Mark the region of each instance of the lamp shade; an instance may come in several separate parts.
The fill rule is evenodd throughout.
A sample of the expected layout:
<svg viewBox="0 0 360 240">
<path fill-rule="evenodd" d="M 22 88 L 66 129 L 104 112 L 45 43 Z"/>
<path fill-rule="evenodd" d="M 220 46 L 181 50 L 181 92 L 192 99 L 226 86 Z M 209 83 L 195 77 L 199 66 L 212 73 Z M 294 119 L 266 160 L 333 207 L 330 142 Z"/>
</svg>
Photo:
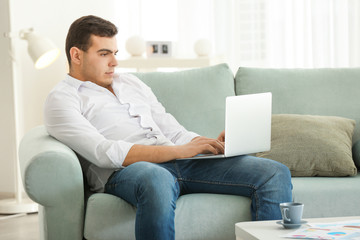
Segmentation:
<svg viewBox="0 0 360 240">
<path fill-rule="evenodd" d="M 60 51 L 51 40 L 35 33 L 31 31 L 29 32 L 23 33 L 22 38 L 28 41 L 28 52 L 35 64 L 35 68 L 39 69 L 44 68 L 48 66 L 53 62 L 56 60 L 60 53 Z"/>
</svg>

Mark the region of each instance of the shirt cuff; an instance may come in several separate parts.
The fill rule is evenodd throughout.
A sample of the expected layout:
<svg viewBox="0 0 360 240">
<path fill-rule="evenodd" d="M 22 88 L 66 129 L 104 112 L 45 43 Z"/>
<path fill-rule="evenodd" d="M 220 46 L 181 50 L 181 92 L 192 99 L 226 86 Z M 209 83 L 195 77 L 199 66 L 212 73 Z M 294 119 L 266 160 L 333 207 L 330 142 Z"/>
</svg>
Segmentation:
<svg viewBox="0 0 360 240">
<path fill-rule="evenodd" d="M 129 151 L 132 147 L 134 144 L 135 143 L 131 143 L 122 141 L 118 141 L 117 143 L 112 145 L 106 152 L 106 154 L 107 156 L 114 165 L 114 167 L 118 168 L 122 167 L 124 161 Z"/>
</svg>

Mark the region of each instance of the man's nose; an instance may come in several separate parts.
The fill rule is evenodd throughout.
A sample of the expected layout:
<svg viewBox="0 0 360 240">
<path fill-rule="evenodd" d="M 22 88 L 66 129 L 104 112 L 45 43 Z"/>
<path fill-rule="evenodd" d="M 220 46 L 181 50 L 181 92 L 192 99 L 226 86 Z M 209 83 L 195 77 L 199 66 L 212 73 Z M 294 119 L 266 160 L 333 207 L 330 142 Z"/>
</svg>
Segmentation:
<svg viewBox="0 0 360 240">
<path fill-rule="evenodd" d="M 116 67 L 118 64 L 117 60 L 115 55 L 112 55 L 112 58 L 109 64 L 109 66 Z"/>
</svg>

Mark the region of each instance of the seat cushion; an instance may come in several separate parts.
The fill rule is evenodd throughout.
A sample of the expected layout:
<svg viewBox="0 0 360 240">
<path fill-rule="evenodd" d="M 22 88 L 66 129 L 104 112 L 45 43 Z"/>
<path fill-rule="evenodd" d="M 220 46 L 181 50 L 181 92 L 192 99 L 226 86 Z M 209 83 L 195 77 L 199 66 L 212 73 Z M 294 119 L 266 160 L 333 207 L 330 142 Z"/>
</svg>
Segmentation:
<svg viewBox="0 0 360 240">
<path fill-rule="evenodd" d="M 293 191 L 294 201 L 304 203 L 304 218 L 334 217 L 347 216 L 360 216 L 359 200 L 360 198 L 360 174 L 353 177 L 296 177 L 292 178 L 293 187 L 294 187 Z"/>
<path fill-rule="evenodd" d="M 234 226 L 236 222 L 251 220 L 250 208 L 251 202 L 250 198 L 229 195 L 211 194 L 190 194 L 181 196 L 178 200 L 175 215 L 175 223 L 176 239 L 189 239 L 218 240 L 235 239 L 235 235 Z M 135 220 L 136 208 L 119 198 L 108 194 L 100 193 L 91 196 L 88 201 L 85 219 L 85 225 L 84 234 L 86 239 L 93 240 L 135 239 Z"/>
</svg>

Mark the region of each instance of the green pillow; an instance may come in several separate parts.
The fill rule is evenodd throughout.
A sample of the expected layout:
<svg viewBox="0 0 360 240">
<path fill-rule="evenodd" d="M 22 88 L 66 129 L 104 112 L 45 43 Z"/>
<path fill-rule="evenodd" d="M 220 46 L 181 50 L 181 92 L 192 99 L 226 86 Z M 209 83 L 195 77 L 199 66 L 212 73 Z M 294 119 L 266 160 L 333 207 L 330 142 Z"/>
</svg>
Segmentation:
<svg viewBox="0 0 360 240">
<path fill-rule="evenodd" d="M 280 114 L 272 116 L 272 127 L 271 150 L 266 152 L 257 153 L 256 156 L 275 160 L 288 166 L 293 176 L 356 176 L 357 170 L 352 157 L 352 137 L 355 125 L 355 121 L 350 119 L 340 117 L 328 116 L 296 115 L 294 114 Z"/>
</svg>

